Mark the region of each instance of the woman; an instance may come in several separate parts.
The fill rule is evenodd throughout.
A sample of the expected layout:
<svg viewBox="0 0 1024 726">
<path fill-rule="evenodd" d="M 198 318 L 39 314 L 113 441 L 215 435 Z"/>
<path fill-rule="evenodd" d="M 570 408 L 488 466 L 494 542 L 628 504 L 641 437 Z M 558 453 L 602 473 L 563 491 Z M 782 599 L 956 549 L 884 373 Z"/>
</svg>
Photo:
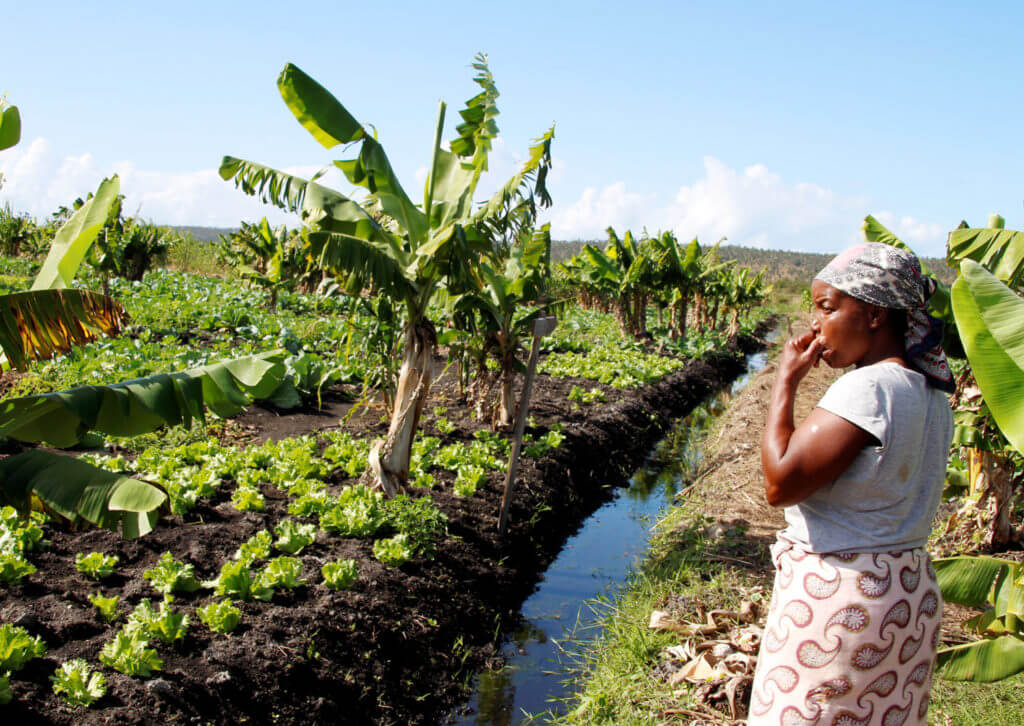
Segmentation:
<svg viewBox="0 0 1024 726">
<path fill-rule="evenodd" d="M 918 259 L 906 251 L 871 242 L 850 248 L 829 263 L 811 284 L 814 317 L 810 333 L 788 340 L 781 355 L 761 446 L 767 502 L 785 508 L 786 525 L 772 549 L 776 578 L 753 688 L 749 724 L 924 724 L 942 610 L 940 594 L 925 545 L 940 497 L 952 430 L 951 410 L 944 394 L 953 391 L 953 381 L 941 347 L 941 322 L 927 315 L 924 305 L 935 289 L 935 281 L 922 276 Z M 794 426 L 793 410 L 797 385 L 820 359 L 833 368 L 854 367 L 831 386 L 814 410 L 799 426 Z"/>
</svg>

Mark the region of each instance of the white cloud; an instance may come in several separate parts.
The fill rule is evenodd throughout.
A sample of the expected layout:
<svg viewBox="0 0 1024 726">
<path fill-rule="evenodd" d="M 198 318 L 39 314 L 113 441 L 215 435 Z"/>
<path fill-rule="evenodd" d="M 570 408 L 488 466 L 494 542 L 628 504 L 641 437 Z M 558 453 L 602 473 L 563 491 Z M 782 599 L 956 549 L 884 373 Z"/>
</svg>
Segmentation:
<svg viewBox="0 0 1024 726">
<path fill-rule="evenodd" d="M 752 165 L 740 171 L 732 169 L 718 159 L 705 156 L 703 176 L 694 182 L 681 187 L 669 204 L 660 204 L 655 196 L 645 196 L 630 192 L 622 181 L 601 188 L 587 187 L 577 202 L 552 214 L 553 235 L 560 239 L 603 239 L 603 229 L 610 225 L 621 231 L 628 228 L 638 231 L 645 226 L 652 232 L 671 228 L 681 239 L 699 238 L 711 244 L 724 236 L 733 244 L 766 248 L 811 251 L 837 251 L 860 240 L 860 226 L 865 215 L 872 211 L 868 198 L 841 195 L 819 185 L 805 182 L 790 184 L 761 164 Z M 941 225 L 905 217 L 901 218 L 884 211 L 875 215 L 902 238 L 925 255 L 941 255 L 946 234 Z"/>
<path fill-rule="evenodd" d="M 559 239 L 604 239 L 606 227 L 612 226 L 621 231 L 630 228 L 637 232 L 645 225 L 653 232 L 657 227 L 651 228 L 652 214 L 655 198 L 652 194 L 647 196 L 627 191 L 625 182 L 618 181 L 599 190 L 594 187 L 587 187 L 578 201 L 566 208 L 555 207 L 551 215 L 552 237 Z"/>
<path fill-rule="evenodd" d="M 126 213 L 163 224 L 222 226 L 236 226 L 240 220 L 254 220 L 266 215 L 273 223 L 297 224 L 298 218 L 248 196 L 236 189 L 232 183 L 221 179 L 215 168 L 186 172 L 156 172 L 139 169 L 134 163 L 126 161 L 100 165 L 92 155 L 60 157 L 42 137 L 0 153 L 0 170 L 4 175 L 4 183 L 0 193 L 0 202 L 9 202 L 14 210 L 42 218 L 64 205 L 95 190 L 102 179 L 116 173 L 120 178 Z M 308 178 L 318 171 L 318 167 L 297 167 L 283 169 L 288 172 Z M 340 182 L 340 173 L 333 169 L 324 178 L 324 183 L 333 186 Z"/>
</svg>

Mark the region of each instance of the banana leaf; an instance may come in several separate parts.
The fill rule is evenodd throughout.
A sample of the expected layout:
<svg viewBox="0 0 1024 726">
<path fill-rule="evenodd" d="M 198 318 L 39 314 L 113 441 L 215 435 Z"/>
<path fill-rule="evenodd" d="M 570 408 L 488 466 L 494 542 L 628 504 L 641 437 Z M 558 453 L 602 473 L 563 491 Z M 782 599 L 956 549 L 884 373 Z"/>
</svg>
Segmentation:
<svg viewBox="0 0 1024 726">
<path fill-rule="evenodd" d="M 974 260 L 963 260 L 961 264 L 961 275 L 952 287 L 953 308 L 962 341 L 979 387 L 993 419 L 1007 439 L 1018 451 L 1024 451 L 1024 300 Z"/>
<path fill-rule="evenodd" d="M 129 318 L 122 305 L 113 299 L 95 292 L 76 289 L 52 289 L 10 294 L 0 296 L 0 348 L 15 369 L 24 370 L 29 361 L 48 358 L 56 354 L 68 352 L 73 346 L 85 344 L 103 335 L 116 335 Z"/>
<path fill-rule="evenodd" d="M 954 326 L 953 313 L 950 302 L 950 288 L 939 280 L 922 260 L 921 267 L 922 273 L 934 278 L 937 284 L 935 292 L 928 302 L 929 311 L 932 315 L 945 321 L 947 325 L 947 333 L 951 333 Z M 887 228 L 871 215 L 867 215 L 861 228 L 865 241 L 882 243 L 902 249 L 916 255 L 914 251 Z M 947 351 L 955 354 L 959 347 L 956 342 L 948 339 L 943 342 Z"/>
<path fill-rule="evenodd" d="M 104 179 L 99 186 L 95 195 L 73 214 L 56 233 L 48 255 L 30 290 L 61 288 L 70 286 L 90 246 L 106 222 L 110 206 L 117 197 L 120 189 L 118 175 Z"/>
<path fill-rule="evenodd" d="M 3 400 L 0 404 L 0 435 L 27 442 L 44 442 L 57 447 L 72 447 L 90 430 L 121 436 L 133 436 L 152 431 L 164 425 L 190 425 L 193 419 L 205 420 L 205 406 L 221 417 L 233 416 L 254 400 L 269 398 L 277 392 L 284 378 L 286 351 L 277 350 L 266 353 L 229 360 L 174 373 L 165 373 L 110 385 L 91 385 L 60 392 Z"/>
<path fill-rule="evenodd" d="M 950 233 L 948 240 L 948 259 L 952 262 L 960 262 L 966 259 L 974 260 L 980 264 L 997 278 L 1012 288 L 1019 288 L 1024 280 L 1024 232 L 994 228 L 960 228 Z"/>
<path fill-rule="evenodd" d="M 13 146 L 19 142 L 21 129 L 20 115 L 17 106 L 9 106 L 5 108 L 0 103 L 0 150 L 4 150 Z"/>
<path fill-rule="evenodd" d="M 166 494 L 151 484 L 98 468 L 78 459 L 40 450 L 32 450 L 0 460 L 0 505 L 11 505 L 24 514 L 30 510 L 32 496 L 37 497 L 49 510 L 74 523 L 84 522 L 121 532 L 125 538 L 139 537 L 151 531 L 158 517 L 158 509 L 166 501 Z"/>
<path fill-rule="evenodd" d="M 1003 580 L 1015 565 L 1013 561 L 984 556 L 958 556 L 935 559 L 934 564 L 941 593 L 945 601 L 968 607 L 980 608 L 993 603 L 994 587 Z"/>
<path fill-rule="evenodd" d="M 997 638 L 981 640 L 950 648 L 939 650 L 937 654 L 937 667 L 942 669 L 941 677 L 947 680 L 967 680 L 977 682 L 993 682 L 1013 675 L 1024 670 L 1024 640 L 1018 635 L 1007 634 Z"/>
</svg>

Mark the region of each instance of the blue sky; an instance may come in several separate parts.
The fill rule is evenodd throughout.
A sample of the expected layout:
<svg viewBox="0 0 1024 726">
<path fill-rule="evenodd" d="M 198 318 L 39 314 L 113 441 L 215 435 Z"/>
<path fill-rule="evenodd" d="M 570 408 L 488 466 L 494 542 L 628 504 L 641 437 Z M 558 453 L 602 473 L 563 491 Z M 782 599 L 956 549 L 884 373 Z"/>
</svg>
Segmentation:
<svg viewBox="0 0 1024 726">
<path fill-rule="evenodd" d="M 287 219 L 221 182 L 214 172 L 225 153 L 307 174 L 341 155 L 323 150 L 295 121 L 276 92 L 275 79 L 285 62 L 294 62 L 332 91 L 358 119 L 372 123 L 407 189 L 421 189 L 439 99 L 449 102 L 449 118 L 475 90 L 469 64 L 477 51 L 487 52 L 499 90 L 501 139 L 492 156 L 492 188 L 512 173 L 531 141 L 555 122 L 552 222 L 556 239 L 603 238 L 603 228 L 673 229 L 682 237 L 774 248 L 835 251 L 858 239 L 860 220 L 872 212 L 926 255 L 942 255 L 946 232 L 964 218 L 976 226 L 998 210 L 1012 228 L 1022 228 L 1023 102 L 1019 89 L 1024 53 L 1015 36 L 1024 23 L 1021 3 L 817 3 L 549 2 L 451 3 L 391 2 L 344 4 L 106 2 L 91 10 L 78 3 L 18 3 L 6 8 L 0 92 L 22 111 L 21 144 L 0 154 L 0 201 L 40 216 L 95 188 L 102 176 L 119 171 L 129 211 L 162 223 L 232 226 L 243 218 Z"/>
</svg>

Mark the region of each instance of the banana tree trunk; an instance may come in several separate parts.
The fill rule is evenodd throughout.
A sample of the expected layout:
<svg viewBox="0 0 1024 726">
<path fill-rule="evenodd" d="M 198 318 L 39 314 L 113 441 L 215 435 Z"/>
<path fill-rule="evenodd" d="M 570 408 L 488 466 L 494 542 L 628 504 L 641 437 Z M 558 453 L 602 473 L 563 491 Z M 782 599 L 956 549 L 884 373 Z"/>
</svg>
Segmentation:
<svg viewBox="0 0 1024 726">
<path fill-rule="evenodd" d="M 688 308 L 688 299 L 684 296 L 677 301 L 675 314 L 676 318 L 675 337 L 680 340 L 685 339 L 686 335 Z"/>
<path fill-rule="evenodd" d="M 740 326 L 739 321 L 740 312 L 738 308 L 734 308 L 731 312 L 731 319 L 727 331 L 727 335 L 731 337 L 738 334 Z"/>
<path fill-rule="evenodd" d="M 997 552 L 1007 549 L 1015 540 L 1015 531 L 1010 518 L 1012 510 L 1013 491 L 1011 472 L 1005 462 L 988 451 L 972 449 L 970 453 L 971 481 L 971 492 L 980 491 L 979 506 L 987 501 L 987 509 L 990 516 L 990 538 L 992 549 Z"/>
<path fill-rule="evenodd" d="M 371 448 L 369 456 L 369 467 L 364 476 L 376 488 L 384 492 L 389 498 L 400 494 L 408 479 L 412 446 L 433 377 L 433 358 L 437 343 L 435 330 L 429 321 L 423 320 L 417 325 L 410 324 L 406 337 L 403 360 L 393 406 L 390 426 L 386 438 L 376 441 Z"/>
<path fill-rule="evenodd" d="M 515 372 L 510 366 L 504 366 L 501 375 L 500 396 L 496 419 L 496 427 L 502 430 L 510 430 L 514 423 L 514 405 L 512 389 Z"/>
<path fill-rule="evenodd" d="M 622 335 L 627 337 L 631 335 L 630 326 L 630 313 L 628 297 L 622 296 L 616 302 L 615 313 Z"/>
</svg>

